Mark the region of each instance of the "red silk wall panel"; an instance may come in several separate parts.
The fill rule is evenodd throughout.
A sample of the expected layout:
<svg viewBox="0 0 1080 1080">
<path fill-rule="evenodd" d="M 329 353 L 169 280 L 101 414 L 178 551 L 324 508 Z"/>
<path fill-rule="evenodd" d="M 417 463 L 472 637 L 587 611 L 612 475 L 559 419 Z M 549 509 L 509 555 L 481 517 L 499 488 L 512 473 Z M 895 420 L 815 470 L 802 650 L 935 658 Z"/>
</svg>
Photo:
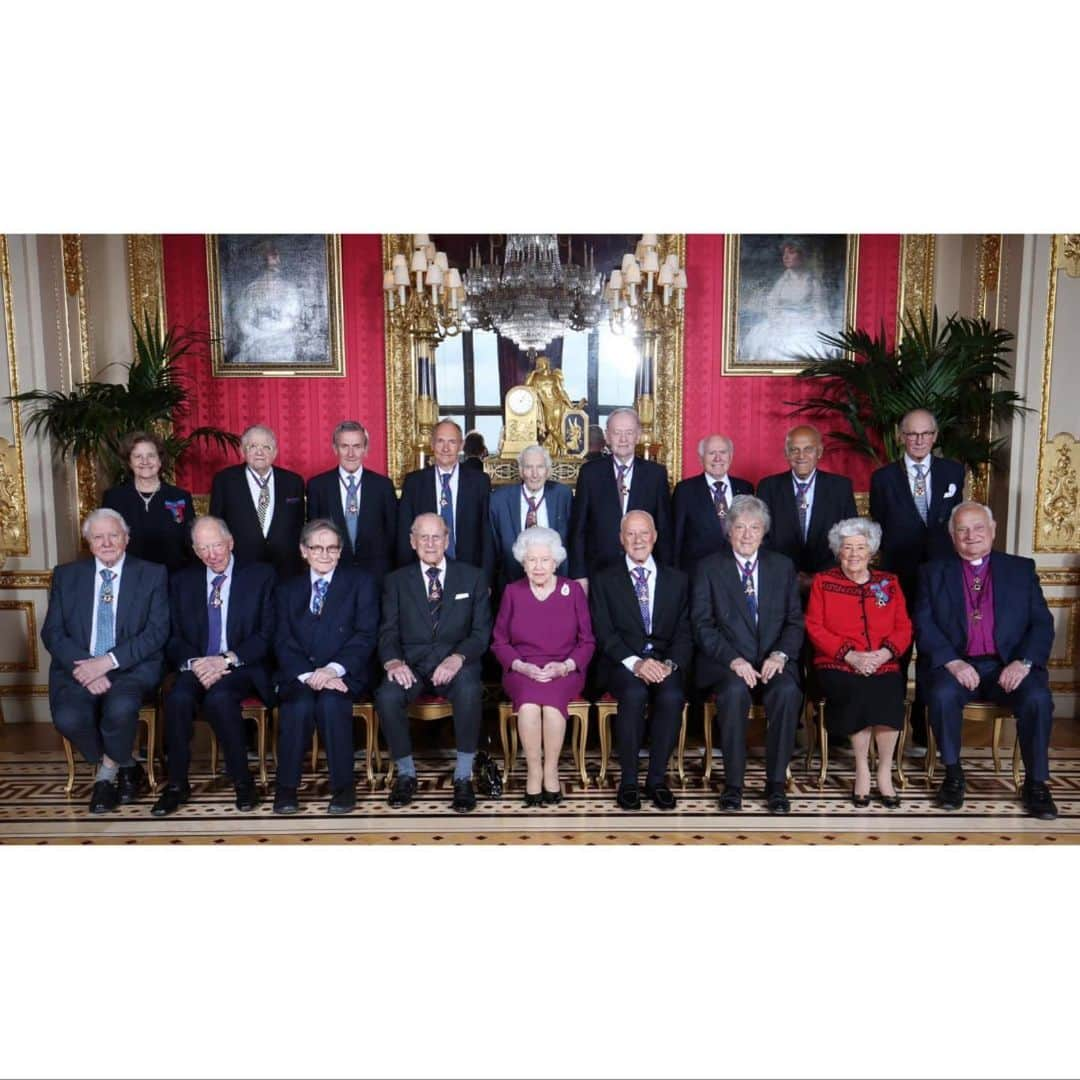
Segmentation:
<svg viewBox="0 0 1080 1080">
<path fill-rule="evenodd" d="M 307 478 L 334 465 L 329 435 L 342 419 L 359 419 L 369 430 L 371 442 L 366 464 L 377 471 L 386 472 L 386 406 L 381 248 L 380 235 L 342 235 L 341 242 L 342 315 L 346 378 L 310 377 L 212 377 L 209 350 L 194 352 L 183 361 L 193 392 L 193 408 L 186 420 L 176 425 L 181 433 L 199 425 L 215 425 L 237 433 L 253 423 L 264 423 L 275 431 L 280 446 L 276 463 Z M 209 304 L 205 241 L 203 235 L 167 235 L 163 237 L 165 289 L 169 324 L 209 330 Z M 177 482 L 195 493 L 208 493 L 213 472 L 243 458 L 200 449 L 193 450 L 178 472 Z"/>
<path fill-rule="evenodd" d="M 797 421 L 785 401 L 801 401 L 813 395 L 813 387 L 792 376 L 725 376 L 721 374 L 724 276 L 724 236 L 689 234 L 686 241 L 688 288 L 685 330 L 683 476 L 690 476 L 702 471 L 696 449 L 699 439 L 711 433 L 730 435 L 736 445 L 732 473 L 756 483 L 763 476 L 784 470 L 783 435 Z M 890 344 L 895 336 L 900 267 L 900 235 L 862 235 L 860 239 L 856 307 L 856 325 L 875 333 L 883 320 Z M 821 467 L 850 476 L 856 490 L 867 490 L 873 466 L 869 460 L 841 449 L 827 448 Z M 825 419 L 817 424 L 826 433 L 833 425 Z"/>
</svg>

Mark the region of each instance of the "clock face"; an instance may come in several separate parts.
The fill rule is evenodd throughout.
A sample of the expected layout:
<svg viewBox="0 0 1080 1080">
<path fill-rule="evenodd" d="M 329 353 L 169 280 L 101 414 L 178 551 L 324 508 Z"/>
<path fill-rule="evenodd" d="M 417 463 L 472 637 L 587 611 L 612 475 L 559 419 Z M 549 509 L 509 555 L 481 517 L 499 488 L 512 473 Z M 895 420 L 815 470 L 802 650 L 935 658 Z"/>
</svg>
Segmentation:
<svg viewBox="0 0 1080 1080">
<path fill-rule="evenodd" d="M 518 387 L 509 393 L 507 403 L 511 411 L 517 414 L 524 414 L 528 412 L 532 409 L 534 401 L 534 396 L 531 390 L 523 387 Z"/>
</svg>

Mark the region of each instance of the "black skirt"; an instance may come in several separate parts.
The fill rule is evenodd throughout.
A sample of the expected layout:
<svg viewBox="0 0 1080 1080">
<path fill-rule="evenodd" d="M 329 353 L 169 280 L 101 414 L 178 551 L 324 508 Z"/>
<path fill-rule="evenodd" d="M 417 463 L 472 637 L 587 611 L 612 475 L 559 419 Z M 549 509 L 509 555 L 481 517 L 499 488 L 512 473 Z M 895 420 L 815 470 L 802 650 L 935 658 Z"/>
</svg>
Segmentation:
<svg viewBox="0 0 1080 1080">
<path fill-rule="evenodd" d="M 826 700 L 825 725 L 829 734 L 835 736 L 849 736 L 870 726 L 883 726 L 902 730 L 905 711 L 905 687 L 900 674 L 895 672 L 865 676 L 850 672 L 818 668 L 815 674 Z"/>
</svg>

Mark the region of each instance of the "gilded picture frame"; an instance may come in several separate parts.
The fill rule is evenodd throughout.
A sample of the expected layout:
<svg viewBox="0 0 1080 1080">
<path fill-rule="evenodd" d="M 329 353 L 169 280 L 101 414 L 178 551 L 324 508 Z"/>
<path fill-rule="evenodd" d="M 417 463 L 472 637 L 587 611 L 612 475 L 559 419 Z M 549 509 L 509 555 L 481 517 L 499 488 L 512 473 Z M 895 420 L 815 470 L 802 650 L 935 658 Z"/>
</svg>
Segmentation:
<svg viewBox="0 0 1080 1080">
<path fill-rule="evenodd" d="M 859 241 L 858 235 L 832 234 L 746 234 L 725 236 L 722 371 L 723 375 L 762 375 L 793 374 L 805 366 L 805 357 L 828 355 L 817 333 L 835 334 L 855 323 Z"/>
<path fill-rule="evenodd" d="M 280 234 L 224 234 L 206 236 L 213 375 L 219 377 L 316 376 L 345 377 L 342 319 L 340 236 L 334 235 Z"/>
</svg>

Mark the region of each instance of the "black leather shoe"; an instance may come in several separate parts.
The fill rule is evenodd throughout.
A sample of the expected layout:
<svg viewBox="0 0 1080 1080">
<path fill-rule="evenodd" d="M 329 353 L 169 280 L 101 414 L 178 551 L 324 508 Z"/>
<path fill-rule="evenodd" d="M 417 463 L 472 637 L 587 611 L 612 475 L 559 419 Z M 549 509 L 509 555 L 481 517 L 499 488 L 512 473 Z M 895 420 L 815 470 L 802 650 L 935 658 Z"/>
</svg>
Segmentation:
<svg viewBox="0 0 1080 1080">
<path fill-rule="evenodd" d="M 297 794 L 297 789 L 288 787 L 279 787 L 276 791 L 272 810 L 276 814 L 296 814 L 299 810 L 299 806 Z"/>
<path fill-rule="evenodd" d="M 328 806 L 328 815 L 341 815 L 351 813 L 355 808 L 355 790 L 353 785 L 333 792 L 331 800 Z"/>
<path fill-rule="evenodd" d="M 654 787 L 647 784 L 645 787 L 645 795 L 650 798 L 655 806 L 660 810 L 667 811 L 675 809 L 676 805 L 676 801 L 674 796 L 670 789 L 666 786 L 661 784 Z"/>
<path fill-rule="evenodd" d="M 738 787 L 726 786 L 719 800 L 719 806 L 722 811 L 731 812 L 742 810 L 742 789 Z"/>
<path fill-rule="evenodd" d="M 120 767 L 118 775 L 117 788 L 120 803 L 127 804 L 136 802 L 140 794 L 147 790 L 148 785 L 145 771 L 140 763 L 135 762 L 132 766 Z"/>
<path fill-rule="evenodd" d="M 632 785 L 627 784 L 620 786 L 617 792 L 617 805 L 622 809 L 626 811 L 639 811 L 641 808 L 641 801 L 639 791 L 636 784 Z"/>
<path fill-rule="evenodd" d="M 964 804 L 965 784 L 963 776 L 953 779 L 947 777 L 941 785 L 935 797 L 934 804 L 941 809 L 948 811 L 954 811 L 960 809 Z"/>
<path fill-rule="evenodd" d="M 870 806 L 870 798 L 869 794 L 859 796 L 853 789 L 851 797 L 852 804 L 857 808 L 865 808 Z"/>
<path fill-rule="evenodd" d="M 96 814 L 105 813 L 116 809 L 119 804 L 119 798 L 116 784 L 109 781 L 101 780 L 94 783 L 88 811 Z"/>
<path fill-rule="evenodd" d="M 525 807 L 533 807 L 541 805 L 543 801 L 543 792 L 531 793 L 526 792 L 524 796 L 523 805 Z"/>
<path fill-rule="evenodd" d="M 544 805 L 555 805 L 561 802 L 563 798 L 561 788 L 557 788 L 554 792 L 548 790 L 542 786 L 541 796 Z"/>
<path fill-rule="evenodd" d="M 767 789 L 766 793 L 767 807 L 770 813 L 781 814 L 786 814 L 790 812 L 790 803 L 782 784 Z"/>
<path fill-rule="evenodd" d="M 454 780 L 454 792 L 452 804 L 452 809 L 460 813 L 470 812 L 476 808 L 476 798 L 474 788 L 471 779 Z"/>
<path fill-rule="evenodd" d="M 1058 810 L 1051 796 L 1046 782 L 1039 782 L 1025 781 L 1022 794 L 1024 807 L 1027 813 L 1041 820 L 1055 820 L 1058 815 Z"/>
<path fill-rule="evenodd" d="M 175 785 L 169 784 L 163 790 L 151 810 L 151 814 L 156 817 L 164 817 L 173 813 L 190 798 L 191 788 L 186 785 L 182 787 Z"/>
<path fill-rule="evenodd" d="M 879 793 L 879 798 L 882 806 L 887 809 L 895 809 L 899 808 L 901 801 L 899 795 L 895 794 L 891 796 Z"/>
<path fill-rule="evenodd" d="M 260 801 L 254 781 L 248 781 L 235 785 L 235 806 L 238 811 L 247 812 L 254 810 Z"/>
<path fill-rule="evenodd" d="M 417 790 L 417 781 L 415 776 L 406 776 L 398 774 L 395 779 L 392 789 L 388 797 L 388 803 L 393 808 L 401 808 L 413 801 Z"/>
</svg>

